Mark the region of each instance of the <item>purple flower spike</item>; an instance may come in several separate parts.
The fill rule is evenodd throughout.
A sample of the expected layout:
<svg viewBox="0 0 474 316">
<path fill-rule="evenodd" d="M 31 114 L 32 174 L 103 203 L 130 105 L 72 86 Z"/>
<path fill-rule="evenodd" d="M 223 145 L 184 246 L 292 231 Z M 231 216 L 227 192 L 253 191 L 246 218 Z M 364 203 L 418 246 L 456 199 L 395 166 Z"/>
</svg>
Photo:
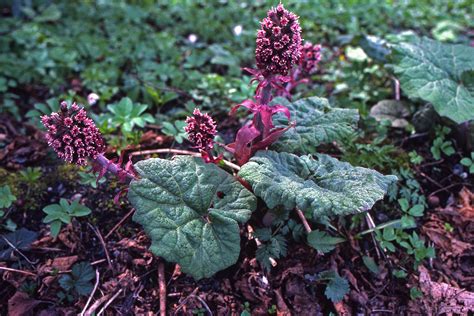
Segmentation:
<svg viewBox="0 0 474 316">
<path fill-rule="evenodd" d="M 195 147 L 202 151 L 208 151 L 213 149 L 214 141 L 214 137 L 217 132 L 216 127 L 216 123 L 209 115 L 205 113 L 201 113 L 199 109 L 195 108 L 193 112 L 193 116 L 186 119 L 187 127 L 186 125 L 185 130 L 188 135 L 189 141 L 193 143 Z"/>
<path fill-rule="evenodd" d="M 275 74 L 286 75 L 293 65 L 298 63 L 300 58 L 301 36 L 301 29 L 298 21 L 298 17 L 293 13 L 286 10 L 281 3 L 277 7 L 269 10 L 266 18 L 261 21 L 261 29 L 257 32 L 256 49 L 255 53 L 257 66 L 265 76 Z"/>
<path fill-rule="evenodd" d="M 300 64 L 303 71 L 304 72 L 309 74 L 313 73 L 316 69 L 318 64 L 321 59 L 321 45 L 314 45 L 308 42 L 306 42 L 301 48 L 301 55 Z"/>
<path fill-rule="evenodd" d="M 85 110 L 74 103 L 69 109 L 67 103 L 62 101 L 59 112 L 55 112 L 50 115 L 45 115 L 41 117 L 42 123 L 48 130 L 46 137 L 49 146 L 53 148 L 59 157 L 69 163 L 74 163 L 80 165 L 87 165 L 87 158 L 95 159 L 105 151 L 106 147 L 103 139 L 98 129 L 90 118 L 88 118 Z"/>
</svg>

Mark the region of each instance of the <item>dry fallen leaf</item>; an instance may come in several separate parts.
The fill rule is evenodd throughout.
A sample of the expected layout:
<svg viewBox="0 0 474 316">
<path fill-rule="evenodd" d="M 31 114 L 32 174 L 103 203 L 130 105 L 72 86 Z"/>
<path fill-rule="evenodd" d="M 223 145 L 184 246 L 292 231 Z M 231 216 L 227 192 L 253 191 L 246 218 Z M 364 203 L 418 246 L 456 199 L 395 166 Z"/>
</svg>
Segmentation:
<svg viewBox="0 0 474 316">
<path fill-rule="evenodd" d="M 473 247 L 471 244 L 456 239 L 452 233 L 446 231 L 444 227 L 444 221 L 437 217 L 434 213 L 427 222 L 423 225 L 422 230 L 434 243 L 437 246 L 441 248 L 445 251 L 455 256 L 459 255 Z"/>
<path fill-rule="evenodd" d="M 23 316 L 34 315 L 33 311 L 36 306 L 42 302 L 31 298 L 25 293 L 17 291 L 8 301 L 8 316 Z"/>
<path fill-rule="evenodd" d="M 424 295 L 422 299 L 426 310 L 427 314 L 431 315 L 448 314 L 454 313 L 460 315 L 466 315 L 474 313 L 474 293 L 466 291 L 466 290 L 454 287 L 446 283 L 440 283 L 432 281 L 428 271 L 424 266 L 419 266 L 420 278 L 420 287 Z"/>
<path fill-rule="evenodd" d="M 471 192 L 467 187 L 463 187 L 459 194 L 459 200 L 461 205 L 460 206 L 458 210 L 461 215 L 466 218 L 473 219 L 474 219 L 474 193 Z"/>
</svg>

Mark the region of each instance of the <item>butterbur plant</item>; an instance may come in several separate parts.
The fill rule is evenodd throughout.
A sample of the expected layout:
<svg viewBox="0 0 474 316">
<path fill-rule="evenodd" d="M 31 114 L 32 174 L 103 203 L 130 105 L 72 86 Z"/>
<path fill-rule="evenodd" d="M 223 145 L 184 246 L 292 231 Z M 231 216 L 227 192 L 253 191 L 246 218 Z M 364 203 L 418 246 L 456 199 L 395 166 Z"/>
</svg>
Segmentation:
<svg viewBox="0 0 474 316">
<path fill-rule="evenodd" d="M 93 120 L 88 117 L 84 108 L 74 103 L 69 107 L 67 102 L 63 101 L 60 106 L 60 110 L 49 115 L 45 115 L 40 118 L 47 130 L 46 137 L 48 144 L 57 153 L 58 157 L 69 163 L 84 166 L 91 162 L 96 170 L 100 171 L 101 176 L 107 171 L 117 174 L 121 180 L 129 179 L 133 177 L 131 171 L 126 168 L 122 169 L 119 164 L 115 164 L 103 155 L 106 148 L 104 140 Z"/>
<path fill-rule="evenodd" d="M 195 148 L 199 150 L 203 159 L 207 162 L 214 162 L 216 159 L 213 157 L 212 150 L 214 146 L 214 138 L 217 133 L 215 121 L 207 114 L 201 113 L 199 109 L 194 109 L 193 116 L 187 118 L 186 123 L 185 130 L 188 136 L 189 141 L 194 144 Z"/>
<path fill-rule="evenodd" d="M 236 134 L 235 140 L 229 144 L 216 143 L 215 137 L 218 133 L 218 123 L 208 114 L 196 109 L 186 121 L 185 131 L 197 155 L 177 156 L 171 159 L 151 158 L 134 163 L 133 167 L 123 168 L 104 157 L 105 146 L 99 133 L 82 109 L 75 104 L 70 109 L 62 105 L 60 111 L 42 119 L 48 130 L 47 139 L 61 158 L 71 163 L 84 164 L 88 161 L 101 170 L 101 174 L 108 171 L 116 174 L 128 184 L 128 199 L 135 210 L 133 220 L 141 224 L 151 240 L 151 252 L 169 261 L 178 263 L 183 271 L 198 279 L 208 277 L 236 263 L 239 256 L 241 240 L 239 226 L 247 222 L 256 208 L 258 199 L 270 210 L 277 209 L 288 211 L 296 210 L 308 221 L 327 223 L 336 216 L 361 213 L 371 209 L 375 202 L 383 198 L 390 184 L 396 181 L 396 177 L 383 175 L 374 170 L 354 166 L 316 151 L 320 144 L 339 142 L 353 132 L 359 117 L 356 110 L 332 108 L 326 99 L 314 97 L 290 101 L 291 89 L 284 88 L 296 73 L 311 74 L 319 60 L 319 47 L 301 46 L 301 31 L 297 16 L 287 10 L 281 4 L 269 11 L 257 33 L 256 64 L 258 69 L 247 69 L 258 83 L 254 98 L 242 101 L 230 111 L 233 115 L 239 108 L 246 108 L 251 115 Z M 232 153 L 236 164 L 224 161 L 222 156 L 213 156 L 215 145 L 220 146 Z M 220 165 L 231 166 L 236 173 L 231 173 Z M 302 55 L 310 59 L 301 62 Z"/>
</svg>

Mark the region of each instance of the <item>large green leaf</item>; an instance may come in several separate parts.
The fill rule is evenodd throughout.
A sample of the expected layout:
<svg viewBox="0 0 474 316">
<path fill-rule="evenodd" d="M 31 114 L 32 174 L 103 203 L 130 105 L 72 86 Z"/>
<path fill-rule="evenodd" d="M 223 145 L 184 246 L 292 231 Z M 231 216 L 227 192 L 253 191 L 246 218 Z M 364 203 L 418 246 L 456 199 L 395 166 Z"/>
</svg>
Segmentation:
<svg viewBox="0 0 474 316">
<path fill-rule="evenodd" d="M 474 82 L 473 77 L 470 75 L 474 69 L 474 48 L 462 45 L 444 44 L 427 38 L 423 38 L 409 43 L 401 43 L 393 47 L 393 69 L 400 81 L 402 90 L 411 98 L 419 98 L 432 103 L 437 112 L 441 115 L 449 118 L 458 123 L 474 119 L 474 94 L 471 88 Z"/>
<path fill-rule="evenodd" d="M 383 198 L 389 185 L 398 179 L 394 176 L 385 176 L 373 170 L 352 166 L 348 163 L 339 161 L 327 155 L 317 154 L 315 159 L 310 155 L 300 157 L 287 153 L 279 153 L 272 151 L 260 151 L 246 164 L 240 169 L 239 176 L 251 184 L 256 195 L 262 198 L 269 207 L 283 206 L 287 209 L 299 208 L 309 214 L 315 219 L 320 218 L 324 219 L 333 215 L 342 215 L 360 212 L 370 209 L 376 201 Z"/>
<path fill-rule="evenodd" d="M 237 261 L 240 250 L 240 237 L 238 223 L 246 223 L 256 206 L 256 197 L 230 175 L 213 164 L 206 164 L 200 158 L 184 157 L 177 157 L 173 160 L 151 159 L 138 162 L 135 166 L 140 178 L 131 182 L 128 196 L 131 203 L 136 209 L 134 220 L 141 224 L 152 240 L 151 251 L 169 261 L 180 263 L 183 271 L 198 279 L 211 276 L 218 271 L 228 267 Z"/>
<path fill-rule="evenodd" d="M 331 107 L 327 99 L 316 97 L 301 99 L 292 103 L 284 98 L 277 98 L 273 100 L 272 104 L 281 104 L 287 107 L 290 111 L 292 121 L 296 121 L 296 126 L 286 131 L 272 148 L 278 151 L 283 151 L 306 154 L 315 152 L 317 146 L 323 143 L 328 143 L 334 141 L 342 140 L 352 133 L 359 119 L 358 110 L 335 108 Z M 278 127 L 288 126 L 288 119 L 282 114 L 278 114 L 275 118 L 275 125 Z"/>
</svg>

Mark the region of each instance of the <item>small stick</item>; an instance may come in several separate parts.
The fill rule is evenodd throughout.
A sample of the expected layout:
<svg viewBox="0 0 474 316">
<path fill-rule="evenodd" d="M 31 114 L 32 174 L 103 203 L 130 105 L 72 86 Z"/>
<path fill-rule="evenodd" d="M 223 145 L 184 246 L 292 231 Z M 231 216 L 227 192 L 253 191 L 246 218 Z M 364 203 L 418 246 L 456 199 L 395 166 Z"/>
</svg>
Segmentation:
<svg viewBox="0 0 474 316">
<path fill-rule="evenodd" d="M 167 153 L 170 154 L 170 153 L 182 155 L 189 155 L 197 157 L 201 157 L 200 153 L 186 150 L 175 149 L 171 148 L 161 148 L 157 149 L 147 150 L 138 151 L 130 153 L 130 156 L 137 156 L 153 154 Z"/>
<path fill-rule="evenodd" d="M 374 221 L 372 217 L 368 211 L 366 213 L 366 217 L 367 225 L 368 225 L 370 229 L 375 229 L 376 226 Z M 380 260 L 381 256 L 379 249 L 378 250 L 379 245 L 376 241 L 373 232 L 371 232 L 371 237 L 375 245 L 376 254 Z"/>
<path fill-rule="evenodd" d="M 460 185 L 467 186 L 471 186 L 471 184 L 467 183 L 454 183 L 442 188 L 435 191 L 429 194 L 429 196 L 432 196 L 440 192 L 445 191 L 453 187 Z"/>
<path fill-rule="evenodd" d="M 423 172 L 421 171 L 417 168 L 416 168 L 419 174 L 428 180 L 432 183 L 439 187 L 439 188 L 443 188 L 443 184 L 442 186 L 440 183 L 433 179 L 429 176 Z"/>
<path fill-rule="evenodd" d="M 99 260 L 92 262 L 91 265 L 92 266 L 102 263 L 106 261 L 106 259 L 99 259 Z"/>
<path fill-rule="evenodd" d="M 184 155 L 188 155 L 196 157 L 201 157 L 201 153 L 185 150 L 176 149 L 168 148 L 159 148 L 161 149 L 146 150 L 129 153 L 131 157 L 136 156 L 154 154 L 164 153 L 173 154 Z M 233 163 L 226 160 L 222 160 L 225 165 L 235 170 L 240 170 L 239 166 Z"/>
<path fill-rule="evenodd" d="M 133 207 L 115 226 L 108 232 L 104 238 L 107 239 L 125 222 L 135 211 L 135 210 Z"/>
<path fill-rule="evenodd" d="M 103 296 L 94 302 L 84 315 L 85 316 L 92 316 L 101 304 L 106 301 L 110 298 L 111 294 L 108 294 Z"/>
<path fill-rule="evenodd" d="M 31 276 L 36 277 L 37 277 L 37 274 L 27 271 L 20 270 L 11 268 L 5 267 L 0 266 L 0 270 L 10 271 L 11 272 L 15 272 Z"/>
<path fill-rule="evenodd" d="M 27 262 L 33 266 L 34 266 L 34 263 L 25 255 L 14 245 L 5 237 L 3 236 L 1 236 L 4 241 L 13 249 L 24 258 Z"/>
<path fill-rule="evenodd" d="M 302 222 L 305 229 L 307 233 L 311 233 L 312 230 L 303 212 L 298 208 L 296 208 L 296 210 L 297 214 Z"/>
<path fill-rule="evenodd" d="M 90 295 L 80 315 L 80 316 L 84 316 L 90 303 L 91 303 L 93 297 L 98 287 L 99 282 L 100 278 L 99 270 L 97 268 L 96 271 L 96 281 L 93 290 Z"/>
<path fill-rule="evenodd" d="M 100 316 L 111 303 L 120 295 L 123 290 L 124 289 L 120 289 L 109 301 L 107 301 L 103 308 L 98 312 L 97 316 Z"/>
<path fill-rule="evenodd" d="M 110 270 L 113 270 L 113 268 L 108 250 L 104 240 L 98 228 L 94 227 L 89 222 L 88 224 L 90 227 L 92 229 L 99 239 L 100 242 L 104 250 Z"/>
<path fill-rule="evenodd" d="M 166 294 L 167 296 L 166 289 L 166 283 L 165 279 L 164 262 L 160 261 L 158 269 L 159 288 L 160 300 L 160 316 L 166 316 Z"/>
<path fill-rule="evenodd" d="M 394 88 L 395 100 L 399 101 L 400 99 L 400 82 L 395 78 L 393 78 L 394 82 Z"/>
</svg>

